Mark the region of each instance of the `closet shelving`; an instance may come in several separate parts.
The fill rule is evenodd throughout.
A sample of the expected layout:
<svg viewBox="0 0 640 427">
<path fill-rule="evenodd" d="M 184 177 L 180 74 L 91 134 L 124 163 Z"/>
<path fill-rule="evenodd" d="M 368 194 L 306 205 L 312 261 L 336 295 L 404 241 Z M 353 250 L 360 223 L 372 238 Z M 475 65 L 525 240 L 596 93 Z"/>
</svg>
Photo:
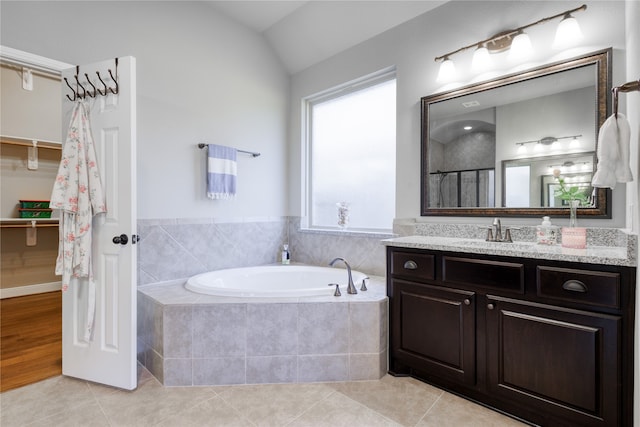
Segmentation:
<svg viewBox="0 0 640 427">
<path fill-rule="evenodd" d="M 43 148 L 57 150 L 62 150 L 62 146 L 61 142 L 57 141 L 52 141 L 36 139 L 32 139 L 20 137 L 0 135 L 0 143 L 4 144 L 13 145 L 19 145 L 27 147 L 33 146 L 33 141 L 37 141 L 37 148 Z"/>
<path fill-rule="evenodd" d="M 45 227 L 57 227 L 59 222 L 57 218 L 45 219 L 18 218 L 17 218 L 0 218 L 0 228 L 29 228 L 34 227 L 38 228 Z"/>
<path fill-rule="evenodd" d="M 52 218 L 43 219 L 39 218 L 0 218 L 0 228 L 30 228 L 34 227 L 38 228 L 45 227 L 58 227 L 58 218 Z M 0 135 L 0 144 L 23 146 L 28 148 L 33 146 L 33 141 L 37 141 L 37 145 L 38 149 L 62 150 L 62 145 L 59 141 L 55 141 L 18 137 L 14 136 Z"/>
</svg>

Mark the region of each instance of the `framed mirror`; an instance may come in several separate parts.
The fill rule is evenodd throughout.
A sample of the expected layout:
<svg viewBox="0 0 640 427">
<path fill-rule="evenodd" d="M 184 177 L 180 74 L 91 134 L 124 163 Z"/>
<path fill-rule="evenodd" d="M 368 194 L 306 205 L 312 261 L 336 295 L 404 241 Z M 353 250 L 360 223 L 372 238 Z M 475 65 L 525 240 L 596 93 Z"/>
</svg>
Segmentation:
<svg viewBox="0 0 640 427">
<path fill-rule="evenodd" d="M 421 98 L 422 133 L 421 186 L 421 215 L 457 216 L 554 216 L 567 215 L 568 209 L 554 194 L 558 184 L 555 174 L 563 176 L 568 186 L 576 186 L 587 195 L 587 202 L 577 211 L 580 216 L 611 218 L 611 189 L 593 189 L 590 184 L 597 162 L 597 132 L 609 114 L 611 78 L 611 48 L 583 56 L 485 82 Z"/>
</svg>

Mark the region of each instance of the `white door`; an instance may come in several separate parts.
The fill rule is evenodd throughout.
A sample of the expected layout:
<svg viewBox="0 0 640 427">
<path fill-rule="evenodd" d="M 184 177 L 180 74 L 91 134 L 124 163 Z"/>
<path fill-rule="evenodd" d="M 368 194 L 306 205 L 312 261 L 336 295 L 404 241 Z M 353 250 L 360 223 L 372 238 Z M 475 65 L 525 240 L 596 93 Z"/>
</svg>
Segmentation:
<svg viewBox="0 0 640 427">
<path fill-rule="evenodd" d="M 137 387 L 136 340 L 137 325 L 136 296 L 136 246 L 134 237 L 137 233 L 136 218 L 136 76 L 135 57 L 125 57 L 118 60 L 117 71 L 115 59 L 80 66 L 79 82 L 88 90 L 94 91 L 85 78 L 85 72 L 94 85 L 101 91 L 106 87 L 98 80 L 97 71 L 107 86 L 115 89 L 115 83 L 109 75 L 109 68 L 118 82 L 118 94 L 98 95 L 94 98 L 84 98 L 90 109 L 90 119 L 108 212 L 95 216 L 92 253 L 93 272 L 96 286 L 94 333 L 92 341 L 85 341 L 84 334 L 87 319 L 88 279 L 72 279 L 68 290 L 63 293 L 63 374 L 91 381 L 131 390 Z M 62 80 L 63 141 L 64 141 L 74 103 L 66 97 L 74 95 Z M 62 76 L 75 88 L 76 67 L 62 71 Z M 127 244 L 113 243 L 114 236 L 127 236 Z"/>
</svg>

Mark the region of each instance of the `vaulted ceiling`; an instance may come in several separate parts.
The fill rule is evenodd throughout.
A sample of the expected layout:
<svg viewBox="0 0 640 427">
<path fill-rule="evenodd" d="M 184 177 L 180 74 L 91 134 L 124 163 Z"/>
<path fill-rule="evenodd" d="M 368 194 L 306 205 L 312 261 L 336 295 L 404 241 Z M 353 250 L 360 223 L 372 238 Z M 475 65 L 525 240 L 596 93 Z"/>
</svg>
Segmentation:
<svg viewBox="0 0 640 427">
<path fill-rule="evenodd" d="M 379 0 L 375 1 L 361 0 L 268 1 L 213 1 L 208 2 L 220 12 L 263 35 L 279 57 L 289 73 L 293 74 L 433 9 L 446 2 L 439 0 Z"/>
</svg>

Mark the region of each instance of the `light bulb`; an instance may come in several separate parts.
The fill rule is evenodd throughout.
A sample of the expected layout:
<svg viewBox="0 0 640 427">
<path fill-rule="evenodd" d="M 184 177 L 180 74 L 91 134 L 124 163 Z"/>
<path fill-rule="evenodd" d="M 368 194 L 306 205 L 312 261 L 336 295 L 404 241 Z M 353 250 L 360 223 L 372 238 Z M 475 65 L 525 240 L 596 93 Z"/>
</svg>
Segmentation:
<svg viewBox="0 0 640 427">
<path fill-rule="evenodd" d="M 576 148 L 580 147 L 580 140 L 576 137 L 575 137 L 570 141 L 569 146 L 571 148 Z"/>
<path fill-rule="evenodd" d="M 524 60 L 531 56 L 533 50 L 529 36 L 525 33 L 520 30 L 512 41 L 508 57 L 510 61 L 519 62 Z"/>
<path fill-rule="evenodd" d="M 577 21 L 571 14 L 566 14 L 563 19 L 559 24 L 557 28 L 552 48 L 560 50 L 577 45 L 583 38 L 583 34 Z"/>
<path fill-rule="evenodd" d="M 524 145 L 526 144 L 519 144 L 517 151 L 518 154 L 524 154 L 528 151 L 526 146 Z"/>
<path fill-rule="evenodd" d="M 487 71 L 491 67 L 492 63 L 488 49 L 483 45 L 479 45 L 477 49 L 474 52 L 472 59 L 471 70 L 475 73 L 481 73 Z"/>
<path fill-rule="evenodd" d="M 448 83 L 454 81 L 456 77 L 456 69 L 454 64 L 452 60 L 447 57 L 446 56 L 440 66 L 439 72 L 436 81 L 439 83 Z"/>
</svg>

